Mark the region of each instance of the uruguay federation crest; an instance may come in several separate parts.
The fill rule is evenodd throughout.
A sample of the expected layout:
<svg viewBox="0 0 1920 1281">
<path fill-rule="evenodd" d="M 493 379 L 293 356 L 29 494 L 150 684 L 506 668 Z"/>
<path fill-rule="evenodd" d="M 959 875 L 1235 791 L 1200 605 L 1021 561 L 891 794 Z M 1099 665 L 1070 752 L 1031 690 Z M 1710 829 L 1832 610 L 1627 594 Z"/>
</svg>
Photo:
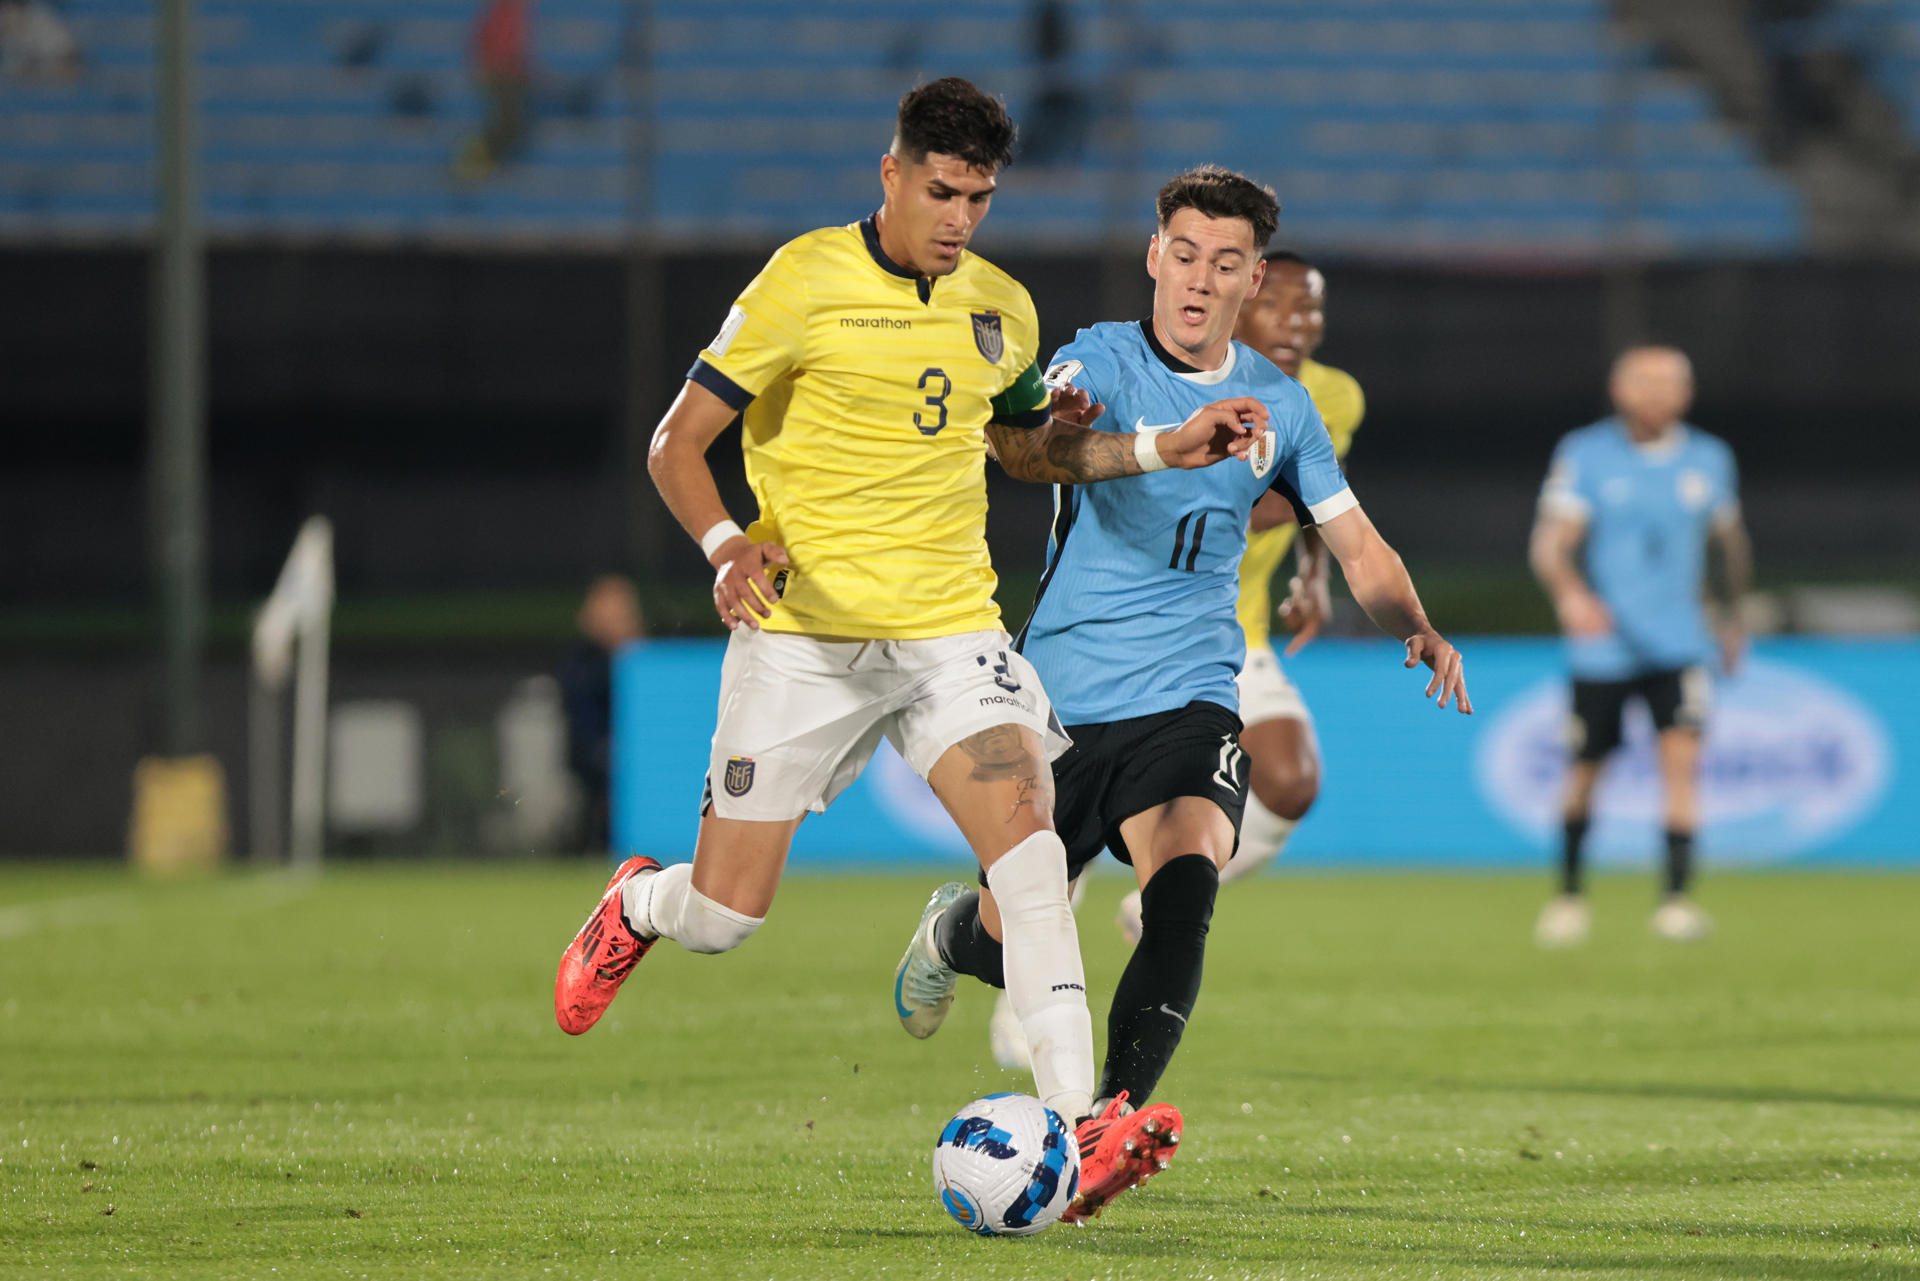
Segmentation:
<svg viewBox="0 0 1920 1281">
<path fill-rule="evenodd" d="M 1248 455 L 1248 462 L 1256 479 L 1265 477 L 1274 464 L 1277 454 L 1278 446 L 1277 433 L 1269 428 L 1257 439 Z"/>
<path fill-rule="evenodd" d="M 1004 340 L 1000 313 L 990 310 L 971 313 L 972 334 L 977 348 L 985 359 L 992 364 L 998 364 L 1004 353 Z"/>
<path fill-rule="evenodd" d="M 754 780 L 755 764 L 751 758 L 729 757 L 726 763 L 723 784 L 728 795 L 735 797 L 744 796 L 750 789 Z"/>
<path fill-rule="evenodd" d="M 1697 512 L 1707 507 L 1712 495 L 1712 486 L 1709 478 L 1702 470 L 1688 469 L 1680 473 L 1677 486 L 1679 497 L 1688 510 Z"/>
</svg>

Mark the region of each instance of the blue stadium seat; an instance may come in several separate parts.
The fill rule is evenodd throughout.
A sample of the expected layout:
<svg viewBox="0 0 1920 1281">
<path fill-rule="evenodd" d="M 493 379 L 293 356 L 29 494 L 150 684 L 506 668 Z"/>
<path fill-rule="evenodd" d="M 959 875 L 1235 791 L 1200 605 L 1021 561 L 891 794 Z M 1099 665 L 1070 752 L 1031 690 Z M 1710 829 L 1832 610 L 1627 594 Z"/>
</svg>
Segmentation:
<svg viewBox="0 0 1920 1281">
<path fill-rule="evenodd" d="M 1843 44 L 1860 58 L 1879 87 L 1902 113 L 1909 135 L 1920 145 L 1920 0 L 1843 0 L 1823 37 Z"/>
<path fill-rule="evenodd" d="M 674 237 L 774 237 L 859 215 L 872 204 L 885 121 L 902 89 L 930 73 L 965 74 L 1002 93 L 1026 120 L 1044 76 L 1032 53 L 1027 0 L 977 0 L 961 8 L 925 0 L 843 0 L 802 8 L 786 0 L 656 0 L 645 38 L 635 39 L 624 0 L 540 0 L 534 34 L 533 127 L 524 153 L 478 184 L 455 177 L 455 156 L 485 120 L 486 103 L 469 67 L 477 0 L 203 0 L 199 37 L 207 211 L 226 232 L 473 237 L 616 237 L 639 219 Z M 1801 201 L 1716 114 L 1697 84 L 1661 70 L 1610 23 L 1605 0 L 1193 0 L 1122 27 L 1097 0 L 1071 0 L 1073 60 L 1043 81 L 1080 91 L 1093 122 L 1073 163 L 1010 169 L 989 240 L 1075 243 L 1138 232 L 1152 191 L 1167 173 L 1205 159 L 1250 171 L 1280 190 L 1288 236 L 1327 250 L 1595 252 L 1623 234 L 1657 252 L 1790 254 L 1801 244 Z M 66 0 L 62 8 L 87 51 L 87 71 L 75 85 L 0 84 L 0 234 L 136 234 L 151 221 L 153 25 L 147 0 Z M 1883 11 L 1901 38 L 1887 42 L 1880 73 L 1920 112 L 1920 0 L 1851 0 Z M 631 49 L 645 51 L 644 80 L 626 66 Z M 635 147 L 650 133 L 653 151 L 643 171 Z"/>
</svg>

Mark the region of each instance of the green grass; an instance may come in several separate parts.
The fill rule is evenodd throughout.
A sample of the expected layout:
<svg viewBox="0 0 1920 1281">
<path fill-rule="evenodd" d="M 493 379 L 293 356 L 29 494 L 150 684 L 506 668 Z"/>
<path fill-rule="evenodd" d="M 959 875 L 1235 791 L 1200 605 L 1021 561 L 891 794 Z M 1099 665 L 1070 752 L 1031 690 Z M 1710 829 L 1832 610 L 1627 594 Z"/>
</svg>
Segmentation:
<svg viewBox="0 0 1920 1281">
<path fill-rule="evenodd" d="M 1920 880 L 1840 875 L 1723 876 L 1708 883 L 1721 934 L 1693 949 L 1657 943 L 1644 930 L 1650 887 L 1640 878 L 1600 883 L 1596 941 L 1580 953 L 1541 955 L 1528 941 L 1539 878 L 1268 877 L 1222 896 L 1200 1011 L 1161 1094 L 1186 1110 L 1186 1140 L 1171 1170 L 1088 1227 L 1018 1241 L 973 1239 L 946 1220 L 929 1189 L 929 1143 L 948 1112 L 975 1095 L 1016 1085 L 986 1057 L 984 991 L 971 987 L 931 1043 L 905 1037 L 889 1007 L 890 970 L 933 877 L 792 880 L 763 933 L 730 957 L 656 951 L 599 1029 L 576 1041 L 552 1025 L 552 966 L 601 884 L 592 867 L 337 867 L 316 885 L 269 878 L 150 885 L 106 869 L 0 869 L 0 1276 L 324 1276 L 1298 1278 L 1920 1278 L 1920 993 L 1914 982 Z M 1108 922 L 1122 883 L 1098 881 L 1082 918 L 1098 1027 L 1123 951 Z"/>
</svg>

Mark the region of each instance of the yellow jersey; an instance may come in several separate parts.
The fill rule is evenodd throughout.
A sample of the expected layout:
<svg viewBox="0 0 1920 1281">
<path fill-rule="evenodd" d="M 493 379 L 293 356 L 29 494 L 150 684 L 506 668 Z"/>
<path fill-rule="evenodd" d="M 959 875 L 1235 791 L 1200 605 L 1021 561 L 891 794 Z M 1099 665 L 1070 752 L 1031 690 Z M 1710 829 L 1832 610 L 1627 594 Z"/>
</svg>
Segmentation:
<svg viewBox="0 0 1920 1281">
<path fill-rule="evenodd" d="M 759 509 L 747 537 L 784 546 L 792 564 L 774 578 L 780 594 L 765 630 L 854 638 L 915 639 L 1000 627 L 986 538 L 985 428 L 989 420 L 1032 429 L 1048 422 L 1049 397 L 1036 362 L 1039 329 L 1030 296 L 1013 278 L 970 252 L 943 278 L 917 276 L 888 260 L 872 219 L 812 232 L 783 246 L 744 291 L 688 376 L 744 412 L 743 441 L 747 477 Z"/>
<path fill-rule="evenodd" d="M 1249 650 L 1269 645 L 1273 609 L 1269 586 L 1298 530 L 1292 523 L 1250 534 L 1240 569 L 1240 589 L 1237 610 Z M 1310 360 L 1303 361 L 1299 380 L 1315 404 L 1330 435 L 1337 458 L 1344 461 L 1366 410 L 1360 384 L 1345 371 Z"/>
</svg>

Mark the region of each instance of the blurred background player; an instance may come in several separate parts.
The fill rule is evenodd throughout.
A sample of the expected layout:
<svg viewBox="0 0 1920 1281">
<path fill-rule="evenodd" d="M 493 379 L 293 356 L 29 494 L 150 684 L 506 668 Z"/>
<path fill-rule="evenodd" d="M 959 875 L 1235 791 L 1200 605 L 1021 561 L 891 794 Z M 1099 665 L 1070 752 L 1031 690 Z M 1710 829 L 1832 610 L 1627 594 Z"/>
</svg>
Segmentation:
<svg viewBox="0 0 1920 1281">
<path fill-rule="evenodd" d="M 486 109 L 482 129 L 462 140 L 454 162 L 455 174 L 464 180 L 482 180 L 521 154 L 527 142 L 532 82 L 532 0 L 490 0 L 475 21 L 472 39 L 473 73 Z"/>
<path fill-rule="evenodd" d="M 1591 913 L 1583 895 L 1582 860 L 1594 792 L 1603 763 L 1622 743 L 1623 716 L 1630 699 L 1644 702 L 1653 722 L 1665 799 L 1665 898 L 1650 922 L 1658 934 L 1675 941 L 1705 938 L 1712 922 L 1688 897 L 1699 816 L 1697 772 L 1716 644 L 1702 605 L 1703 579 L 1711 579 L 1720 603 L 1718 645 L 1721 668 L 1730 675 L 1740 663 L 1744 642 L 1738 607 L 1752 574 L 1750 543 L 1741 514 L 1735 460 L 1727 443 L 1684 422 L 1695 386 L 1688 356 L 1671 346 L 1641 346 L 1619 355 L 1609 380 L 1615 415 L 1570 433 L 1558 443 L 1541 497 L 1529 555 L 1534 573 L 1551 598 L 1563 633 L 1573 685 L 1569 740 L 1573 758 L 1565 798 L 1560 894 L 1545 905 L 1535 933 L 1542 946 L 1574 945 L 1588 937 Z M 1721 573 L 1707 575 L 1708 545 L 1718 550 Z"/>
<path fill-rule="evenodd" d="M 1057 417 L 1173 425 L 1210 397 L 1230 393 L 1266 404 L 1272 425 L 1250 467 L 1138 478 L 1090 489 L 1061 484 L 1047 568 L 1031 618 L 1017 642 L 1049 686 L 1073 744 L 1054 764 L 1057 813 L 1070 874 L 1077 878 L 1104 849 L 1132 867 L 1143 894 L 1141 937 L 1114 992 L 1097 1107 L 1116 1113 L 1147 1103 L 1176 1051 L 1197 1003 L 1220 869 L 1233 859 L 1247 784 L 1235 681 L 1245 648 L 1235 608 L 1250 511 L 1261 528 L 1297 518 L 1321 523 L 1359 602 L 1383 629 L 1407 642 L 1407 666 L 1425 661 L 1435 672 L 1426 693 L 1469 713 L 1460 656 L 1429 624 L 1404 566 L 1358 507 L 1312 402 L 1300 385 L 1232 336 L 1244 302 L 1266 272 L 1259 255 L 1278 223 L 1273 191 L 1231 171 L 1208 165 L 1179 175 L 1160 189 L 1145 265 L 1155 285 L 1147 320 L 1094 325 L 1056 354 L 1048 373 Z M 973 894 L 956 883 L 934 930 L 942 961 L 954 970 L 999 985 L 1002 955 L 978 919 L 993 910 L 992 888 Z M 1068 1216 L 1084 1218 L 1163 1163 L 1173 1144 L 1106 1184 L 1087 1173 Z M 1150 1139 L 1178 1133 L 1179 1113 L 1158 1103 L 1147 1109 Z"/>
<path fill-rule="evenodd" d="M 953 77 L 916 88 L 901 98 L 893 143 L 881 162 L 884 205 L 861 223 L 813 231 L 781 248 L 740 296 L 654 434 L 648 465 L 664 500 L 716 569 L 713 600 L 733 635 L 728 643 L 694 861 L 665 868 L 649 857 L 626 860 L 562 958 L 555 982 L 556 1021 L 576 1036 L 594 1026 L 639 960 L 662 936 L 702 954 L 737 948 L 765 921 L 800 820 L 824 809 L 860 774 L 884 735 L 932 788 L 975 852 L 1004 912 L 990 926 L 1005 937 L 1007 984 L 1033 1049 L 1037 1094 L 1075 1122 L 1091 1112 L 1093 1067 L 1090 1021 L 1061 843 L 1052 826 L 1050 759 L 1066 746 L 1039 680 L 1001 628 L 984 531 L 986 441 L 1009 456 L 1040 430 L 1053 468 L 1079 483 L 1141 471 L 1144 456 L 1203 466 L 1249 435 L 1232 410 L 1214 406 L 1169 439 L 1117 437 L 1053 423 L 1036 355 L 1038 324 L 1026 290 L 967 249 L 1011 153 L 1015 130 L 1000 101 Z M 747 471 L 760 514 L 749 533 L 730 520 L 705 453 L 740 414 Z M 938 1022 L 950 1000 L 905 963 L 894 993 L 903 1018 Z"/>
<path fill-rule="evenodd" d="M 81 46 L 57 10 L 44 0 L 0 0 L 0 76 L 26 81 L 71 82 L 82 73 L 85 63 Z"/>
<path fill-rule="evenodd" d="M 603 574 L 593 580 L 576 615 L 580 635 L 561 660 L 558 676 L 567 728 L 567 766 L 581 789 L 582 809 L 576 849 L 604 854 L 609 848 L 609 781 L 612 727 L 612 658 L 621 648 L 646 637 L 645 622 L 635 584 L 623 574 Z"/>
<path fill-rule="evenodd" d="M 1239 738 L 1251 768 L 1251 790 L 1241 822 L 1239 850 L 1219 875 L 1222 884 L 1243 878 L 1276 857 L 1319 793 L 1321 763 L 1311 715 L 1298 690 L 1287 677 L 1271 647 L 1271 582 L 1290 546 L 1296 548 L 1296 571 L 1280 613 L 1296 635 L 1286 650 L 1289 656 L 1303 648 L 1331 618 L 1326 549 L 1314 527 L 1301 528 L 1289 518 L 1275 527 L 1251 532 L 1240 570 L 1239 616 L 1248 654 L 1237 681 L 1243 727 Z M 1267 254 L 1265 280 L 1242 306 L 1234 335 L 1302 384 L 1315 404 L 1343 467 L 1366 409 L 1360 384 L 1347 372 L 1311 359 L 1324 338 L 1326 283 L 1323 273 L 1295 252 L 1283 250 Z M 1129 943 L 1138 943 L 1140 924 L 1140 893 L 1136 889 L 1123 898 L 1116 923 Z"/>
</svg>

